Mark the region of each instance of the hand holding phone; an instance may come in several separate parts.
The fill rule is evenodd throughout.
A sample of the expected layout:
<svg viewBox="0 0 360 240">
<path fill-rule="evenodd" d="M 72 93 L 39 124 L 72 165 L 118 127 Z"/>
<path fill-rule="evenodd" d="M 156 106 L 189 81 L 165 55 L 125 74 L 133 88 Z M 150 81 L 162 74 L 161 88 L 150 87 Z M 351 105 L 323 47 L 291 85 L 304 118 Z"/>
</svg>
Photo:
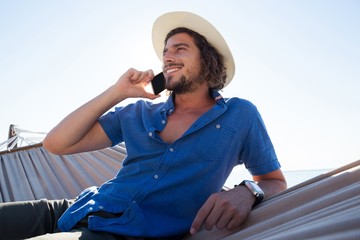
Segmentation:
<svg viewBox="0 0 360 240">
<path fill-rule="evenodd" d="M 155 95 L 157 95 L 162 92 L 165 88 L 165 80 L 164 76 L 162 72 L 161 72 L 155 76 L 151 82 L 153 90 Z"/>
</svg>

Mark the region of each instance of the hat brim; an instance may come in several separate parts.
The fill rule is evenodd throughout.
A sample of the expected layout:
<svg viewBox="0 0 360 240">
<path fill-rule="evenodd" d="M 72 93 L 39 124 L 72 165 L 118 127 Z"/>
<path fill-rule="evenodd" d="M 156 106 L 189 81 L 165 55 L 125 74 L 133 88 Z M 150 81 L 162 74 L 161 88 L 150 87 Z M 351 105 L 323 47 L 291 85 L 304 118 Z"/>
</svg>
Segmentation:
<svg viewBox="0 0 360 240">
<path fill-rule="evenodd" d="M 179 27 L 184 27 L 193 30 L 206 37 L 209 43 L 213 45 L 217 50 L 224 58 L 224 63 L 227 69 L 227 76 L 225 86 L 227 86 L 233 78 L 235 73 L 235 65 L 233 57 L 229 48 L 225 40 L 217 29 L 209 22 L 203 18 L 193 13 L 187 12 L 177 11 L 179 12 L 172 12 L 166 13 L 157 18 L 153 25 L 152 32 L 152 39 L 154 48 L 158 58 L 162 61 L 163 59 L 164 41 L 167 34 L 172 30 Z"/>
</svg>

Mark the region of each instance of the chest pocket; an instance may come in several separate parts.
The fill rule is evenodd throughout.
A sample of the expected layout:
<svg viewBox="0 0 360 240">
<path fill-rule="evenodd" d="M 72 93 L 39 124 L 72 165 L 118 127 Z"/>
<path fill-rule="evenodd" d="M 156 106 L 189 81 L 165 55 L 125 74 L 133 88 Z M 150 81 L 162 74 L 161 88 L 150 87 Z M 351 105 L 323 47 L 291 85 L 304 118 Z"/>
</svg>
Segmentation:
<svg viewBox="0 0 360 240">
<path fill-rule="evenodd" d="M 234 141 L 234 135 L 233 130 L 225 126 L 220 123 L 214 123 L 201 130 L 200 130 L 193 146 L 194 150 L 205 160 L 210 161 L 214 161 L 219 159 L 223 157 L 227 150 L 231 142 Z"/>
</svg>

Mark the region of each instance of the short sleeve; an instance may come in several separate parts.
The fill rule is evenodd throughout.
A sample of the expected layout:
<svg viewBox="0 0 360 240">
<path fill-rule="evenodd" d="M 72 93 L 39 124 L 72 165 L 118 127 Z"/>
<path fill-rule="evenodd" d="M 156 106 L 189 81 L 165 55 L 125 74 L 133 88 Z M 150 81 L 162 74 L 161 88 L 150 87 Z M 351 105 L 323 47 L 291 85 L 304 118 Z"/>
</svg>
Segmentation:
<svg viewBox="0 0 360 240">
<path fill-rule="evenodd" d="M 280 168 L 280 163 L 279 163 L 276 155 L 275 150 L 269 136 L 264 123 L 260 115 L 255 106 L 254 105 L 254 110 L 251 115 L 250 119 L 248 132 L 245 138 L 244 144 L 239 157 L 240 163 L 244 163 L 246 167 L 252 175 L 262 175 L 276 170 Z"/>
<path fill-rule="evenodd" d="M 120 108 L 115 108 L 115 111 L 109 112 L 104 115 L 100 117 L 99 122 L 106 134 L 112 142 L 112 146 L 113 146 L 123 141 L 123 137 L 121 129 L 121 122 L 119 118 L 122 108 L 118 107 Z"/>
</svg>

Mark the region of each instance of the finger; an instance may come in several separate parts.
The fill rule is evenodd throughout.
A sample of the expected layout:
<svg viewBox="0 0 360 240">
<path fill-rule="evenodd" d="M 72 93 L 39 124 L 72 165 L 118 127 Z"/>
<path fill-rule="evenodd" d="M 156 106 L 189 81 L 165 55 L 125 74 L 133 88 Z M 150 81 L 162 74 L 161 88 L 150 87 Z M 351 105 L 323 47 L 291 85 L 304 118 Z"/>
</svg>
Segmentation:
<svg viewBox="0 0 360 240">
<path fill-rule="evenodd" d="M 153 70 L 150 69 L 146 71 L 147 73 L 147 83 L 150 83 L 153 78 L 154 78 L 154 74 Z"/>
<path fill-rule="evenodd" d="M 143 80 L 142 80 L 145 86 L 149 85 L 154 78 L 154 74 L 152 70 L 149 70 L 145 72 L 148 74 L 144 75 L 144 76 Z"/>
<path fill-rule="evenodd" d="M 209 214 L 206 219 L 204 223 L 205 229 L 209 230 L 213 229 L 214 225 L 215 227 L 223 215 L 224 209 L 221 203 L 220 205 L 218 201 L 216 201 L 214 206 Z"/>
<path fill-rule="evenodd" d="M 130 68 L 127 72 L 127 77 L 131 80 L 137 79 L 140 73 L 139 71 L 133 68 Z"/>
<path fill-rule="evenodd" d="M 222 213 L 216 224 L 217 228 L 222 229 L 224 229 L 228 225 L 230 221 L 236 217 L 240 217 L 240 213 L 238 207 L 231 203 L 231 201 L 224 199 L 220 200 L 222 201 L 218 201 L 219 208 L 222 210 Z"/>
<path fill-rule="evenodd" d="M 143 75 L 144 71 L 139 71 L 133 68 L 130 68 L 127 72 L 127 76 L 132 83 L 136 83 L 141 77 Z"/>
<path fill-rule="evenodd" d="M 231 219 L 231 215 L 224 213 L 219 217 L 219 218 L 215 225 L 216 225 L 217 228 L 221 230 L 228 226 L 232 218 Z"/>
<path fill-rule="evenodd" d="M 139 82 L 143 81 L 144 77 L 145 79 L 147 75 L 148 74 L 140 71 L 134 71 L 132 76 L 130 78 L 131 83 L 134 84 L 141 83 Z"/>
<path fill-rule="evenodd" d="M 207 218 L 214 206 L 214 202 L 210 197 L 199 210 L 191 226 L 190 233 L 193 234 L 197 233 L 200 229 L 202 225 Z"/>
<path fill-rule="evenodd" d="M 147 71 L 142 71 L 144 72 L 140 72 L 140 74 L 137 80 L 137 82 L 147 82 L 151 80 L 151 78 L 149 76 L 149 72 Z"/>
<path fill-rule="evenodd" d="M 241 224 L 244 220 L 244 219 L 236 217 L 234 217 L 231 219 L 230 220 L 226 226 L 226 229 L 231 231 L 232 230 L 233 230 L 240 226 Z"/>
<path fill-rule="evenodd" d="M 151 81 L 154 77 L 153 71 L 151 70 L 152 69 L 148 70 L 140 72 L 140 74 L 138 78 L 138 82 L 144 82 L 148 83 L 151 82 Z"/>
</svg>

